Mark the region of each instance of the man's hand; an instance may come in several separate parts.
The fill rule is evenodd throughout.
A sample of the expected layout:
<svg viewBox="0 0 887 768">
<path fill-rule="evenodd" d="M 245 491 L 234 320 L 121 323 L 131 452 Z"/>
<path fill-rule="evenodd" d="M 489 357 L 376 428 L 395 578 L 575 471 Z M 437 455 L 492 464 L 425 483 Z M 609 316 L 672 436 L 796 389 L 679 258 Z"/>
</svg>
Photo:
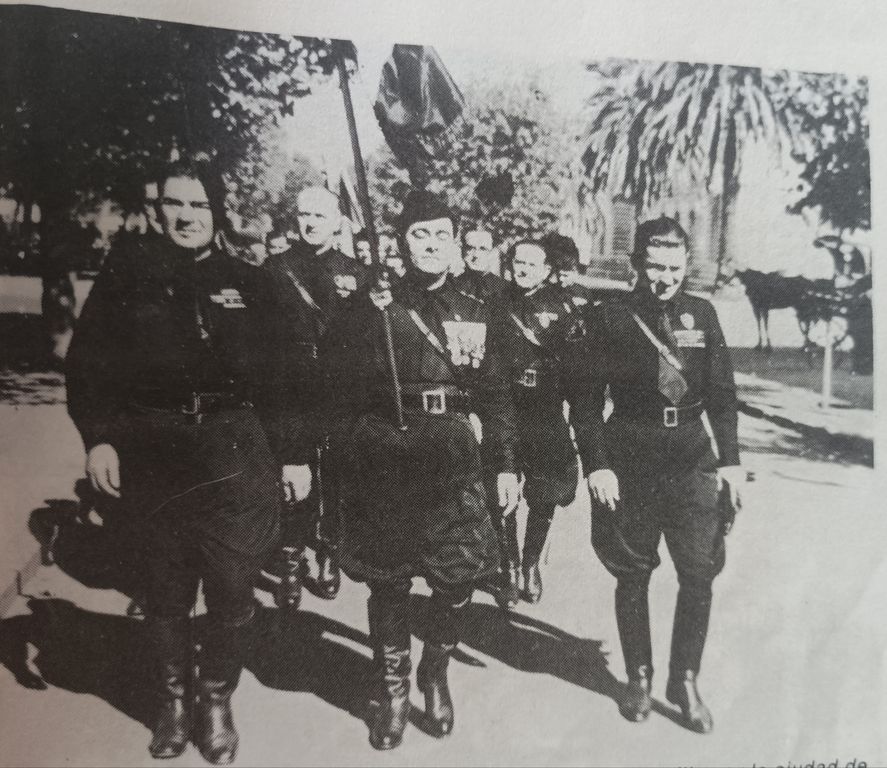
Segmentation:
<svg viewBox="0 0 887 768">
<path fill-rule="evenodd" d="M 511 514 L 516 510 L 519 500 L 520 494 L 518 476 L 514 473 L 504 472 L 497 475 L 497 483 L 498 505 L 503 516 L 507 516 Z"/>
<path fill-rule="evenodd" d="M 294 503 L 302 501 L 307 498 L 310 493 L 312 485 L 312 473 L 309 465 L 284 465 L 282 468 L 281 479 L 285 500 L 289 503 Z"/>
<path fill-rule="evenodd" d="M 86 459 L 86 474 L 94 490 L 120 499 L 120 472 L 119 459 L 116 449 L 109 444 L 103 443 L 94 446 L 88 451 Z"/>
<path fill-rule="evenodd" d="M 370 299 L 377 309 L 384 310 L 388 305 L 392 303 L 393 299 L 390 287 L 390 282 L 386 279 L 382 279 L 372 287 L 369 292 Z"/>
<path fill-rule="evenodd" d="M 618 478 L 612 470 L 606 469 L 602 469 L 591 472 L 587 479 L 589 489 L 592 499 L 599 504 L 606 505 L 611 511 L 615 511 L 616 504 L 620 499 L 619 485 Z"/>
<path fill-rule="evenodd" d="M 721 467 L 717 469 L 717 475 L 718 491 L 721 491 L 726 483 L 729 493 L 730 502 L 736 512 L 742 508 L 742 492 L 745 486 L 746 474 L 745 470 L 739 465 Z"/>
</svg>

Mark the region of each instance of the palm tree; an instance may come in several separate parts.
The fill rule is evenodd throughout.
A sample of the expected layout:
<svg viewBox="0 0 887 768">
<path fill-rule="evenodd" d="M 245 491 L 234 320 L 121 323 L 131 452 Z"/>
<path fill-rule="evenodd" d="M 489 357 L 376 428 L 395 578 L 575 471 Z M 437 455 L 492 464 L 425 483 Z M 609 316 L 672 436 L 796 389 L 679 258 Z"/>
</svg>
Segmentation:
<svg viewBox="0 0 887 768">
<path fill-rule="evenodd" d="M 700 185 L 719 198 L 718 280 L 723 277 L 728 238 L 727 230 L 739 186 L 740 162 L 745 144 L 750 140 L 769 142 L 777 150 L 784 146 L 788 137 L 784 116 L 773 105 L 762 70 L 721 65 L 643 62 L 612 60 L 588 66 L 604 75 L 603 85 L 588 102 L 593 115 L 588 134 L 588 146 L 583 159 L 592 193 L 622 194 L 644 206 L 692 185 Z"/>
</svg>

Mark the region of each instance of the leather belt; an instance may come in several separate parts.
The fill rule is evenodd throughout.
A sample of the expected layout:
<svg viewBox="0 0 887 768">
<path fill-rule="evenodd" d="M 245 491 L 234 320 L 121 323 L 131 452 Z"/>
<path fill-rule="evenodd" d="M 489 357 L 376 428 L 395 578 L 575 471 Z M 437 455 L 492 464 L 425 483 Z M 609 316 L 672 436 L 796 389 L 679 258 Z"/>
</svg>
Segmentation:
<svg viewBox="0 0 887 768">
<path fill-rule="evenodd" d="M 253 404 L 243 396 L 231 393 L 207 392 L 199 392 L 195 391 L 184 395 L 159 392 L 141 392 L 134 395 L 129 403 L 136 408 L 173 413 L 179 413 L 189 417 L 193 422 L 199 424 L 202 420 L 202 416 L 228 409 L 243 409 L 252 408 Z"/>
<path fill-rule="evenodd" d="M 701 401 L 690 405 L 684 406 L 650 407 L 644 408 L 633 407 L 629 409 L 617 408 L 615 412 L 621 417 L 630 420 L 648 421 L 664 427 L 671 428 L 687 424 L 698 420 L 701 416 L 705 409 Z"/>
<path fill-rule="evenodd" d="M 452 412 L 469 413 L 471 397 L 457 387 L 450 385 L 419 387 L 415 385 L 404 385 L 402 392 L 403 407 L 421 410 L 427 413 L 437 415 Z"/>
<path fill-rule="evenodd" d="M 559 382 L 556 372 L 550 369 L 531 366 L 515 372 L 513 382 L 516 385 L 530 390 L 538 388 L 551 388 L 553 384 L 556 387 Z"/>
</svg>

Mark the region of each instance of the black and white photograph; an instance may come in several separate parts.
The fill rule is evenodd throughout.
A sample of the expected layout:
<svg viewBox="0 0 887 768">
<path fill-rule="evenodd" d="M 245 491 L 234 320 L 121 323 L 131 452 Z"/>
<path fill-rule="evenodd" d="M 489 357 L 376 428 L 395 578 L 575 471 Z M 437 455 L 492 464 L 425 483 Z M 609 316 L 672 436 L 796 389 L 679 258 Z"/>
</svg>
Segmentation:
<svg viewBox="0 0 887 768">
<path fill-rule="evenodd" d="M 124 1 L 0 6 L 0 766 L 588 765 L 861 768 L 887 765 L 885 518 L 876 476 L 878 344 L 873 200 L 884 200 L 872 138 L 885 58 L 863 67 L 887 16 L 877 3 L 850 3 L 847 24 L 832 27 L 798 3 L 755 3 L 733 54 L 702 56 L 703 45 L 651 47 L 569 32 L 594 28 L 595 3 L 553 2 L 532 25 L 533 3 L 413 3 L 334 3 L 314 17 L 311 2 L 187 6 Z M 804 26 L 808 38 L 856 48 L 857 59 L 803 56 Z M 675 0 L 674 29 L 721 26 L 711 9 L 693 20 L 690 0 Z M 631 0 L 623 24 L 656 28 L 665 15 Z M 787 45 L 749 60 L 754 29 Z"/>
</svg>

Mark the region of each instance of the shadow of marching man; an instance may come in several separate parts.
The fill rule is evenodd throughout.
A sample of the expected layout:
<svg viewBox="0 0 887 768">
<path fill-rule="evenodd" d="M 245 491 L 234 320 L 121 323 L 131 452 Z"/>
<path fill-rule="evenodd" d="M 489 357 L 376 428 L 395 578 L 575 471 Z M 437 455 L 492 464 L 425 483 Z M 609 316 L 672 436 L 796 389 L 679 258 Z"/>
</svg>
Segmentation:
<svg viewBox="0 0 887 768">
<path fill-rule="evenodd" d="M 41 562 L 45 565 L 56 565 L 64 572 L 87 587 L 117 590 L 132 599 L 126 614 L 141 617 L 145 590 L 145 564 L 140 541 L 139 522 L 120 500 L 95 493 L 84 478 L 76 482 L 74 488 L 77 499 L 46 499 L 46 506 L 33 510 L 29 518 L 29 530 L 41 546 Z"/>
<path fill-rule="evenodd" d="M 602 641 L 577 637 L 543 621 L 514 612 L 505 613 L 495 606 L 473 602 L 465 613 L 462 639 L 464 646 L 496 659 L 513 668 L 524 672 L 547 674 L 611 699 L 618 704 L 623 697 L 624 685 L 617 680 L 608 668 L 607 654 L 602 650 Z M 429 598 L 422 596 L 412 596 L 411 603 L 415 634 L 423 640 L 428 630 Z M 472 666 L 485 666 L 482 661 L 460 648 L 452 658 Z M 666 713 L 665 707 L 656 710 Z"/>
<path fill-rule="evenodd" d="M 83 610 L 67 600 L 33 598 L 28 601 L 29 615 L 19 615 L 0 621 L 0 662 L 10 670 L 20 685 L 33 690 L 44 690 L 51 686 L 77 693 L 91 694 L 104 700 L 120 712 L 148 727 L 152 724 L 153 704 L 150 694 L 150 671 L 145 660 L 148 656 L 140 623 L 124 617 Z"/>
</svg>

